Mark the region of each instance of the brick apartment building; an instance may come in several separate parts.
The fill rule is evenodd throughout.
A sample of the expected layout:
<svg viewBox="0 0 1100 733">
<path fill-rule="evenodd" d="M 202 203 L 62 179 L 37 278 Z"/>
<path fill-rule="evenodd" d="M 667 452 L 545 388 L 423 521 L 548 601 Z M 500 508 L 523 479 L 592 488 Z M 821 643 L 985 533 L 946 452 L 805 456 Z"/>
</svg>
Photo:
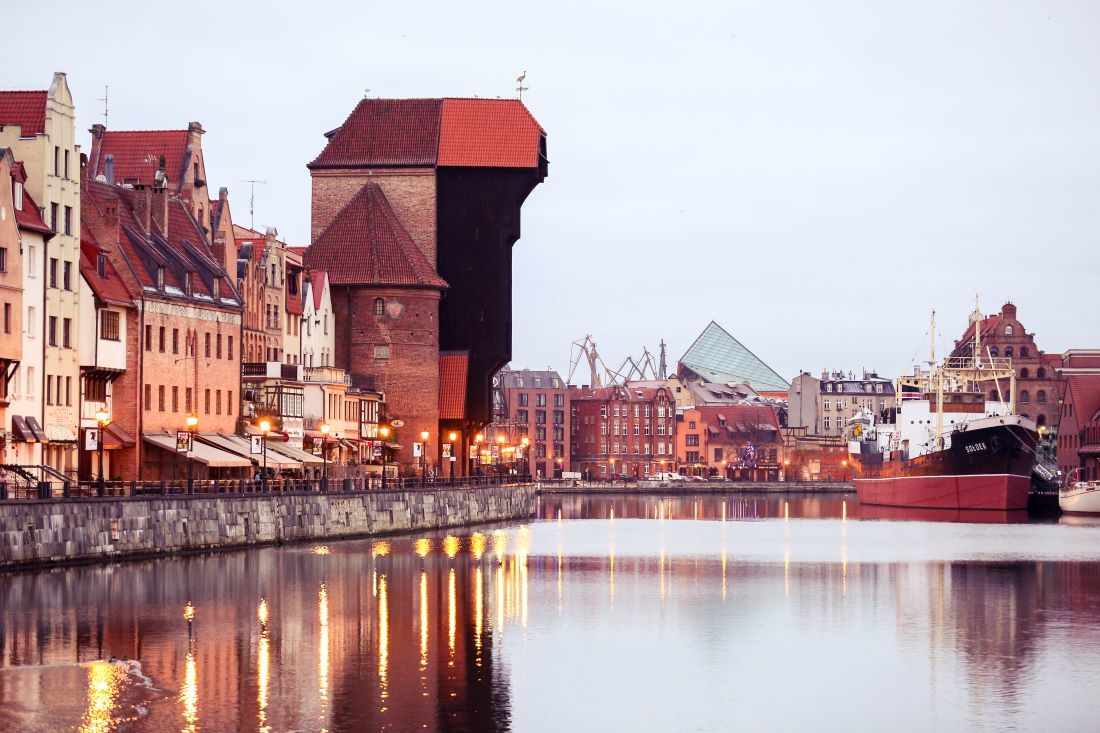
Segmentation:
<svg viewBox="0 0 1100 733">
<path fill-rule="evenodd" d="M 1057 457 L 1058 467 L 1066 481 L 1100 480 L 1100 350 L 1093 349 L 1085 350 L 1068 350 L 1062 356 L 1062 365 L 1059 370 L 1064 382 L 1064 392 L 1057 432 Z"/>
<path fill-rule="evenodd" d="M 511 357 L 511 246 L 518 240 L 521 203 L 547 174 L 545 133 L 520 101 L 475 99 L 362 100 L 339 128 L 327 134 L 328 144 L 309 165 L 312 179 L 312 243 L 302 259 L 306 269 L 327 271 L 336 325 L 334 364 L 350 373 L 353 384 L 385 392 L 390 416 L 404 422 L 394 437 L 402 447 L 396 457 L 409 471 L 414 469 L 413 445 L 427 431 L 430 464 L 437 465 L 450 432 L 459 433 L 455 453 L 464 456 L 475 433 L 490 421 L 490 379 Z M 441 354 L 450 354 L 443 374 Z M 441 384 L 456 394 L 444 394 Z"/>
<path fill-rule="evenodd" d="M 675 398 L 667 387 L 638 387 L 628 384 L 608 387 L 593 388 L 586 386 L 569 388 L 571 455 L 570 468 L 590 478 L 620 477 L 643 478 L 655 473 L 673 469 L 676 422 Z"/>
<path fill-rule="evenodd" d="M 818 378 L 804 371 L 795 377 L 788 392 L 787 425 L 792 428 L 805 428 L 804 435 L 844 437 L 848 420 L 864 408 L 872 414 L 878 422 L 894 422 L 893 413 L 896 407 L 895 386 L 892 380 L 864 370 L 861 377 L 851 372 L 825 370 Z"/>
<path fill-rule="evenodd" d="M 1006 302 L 998 314 L 983 318 L 980 325 L 982 357 L 1010 358 L 1017 375 L 1016 386 L 1016 408 L 1018 413 L 1035 420 L 1039 427 L 1053 426 L 1057 421 L 1063 386 L 1058 375 L 1058 369 L 1061 365 L 1061 356 L 1056 354 L 1049 355 L 1037 348 L 1033 333 L 1028 333 L 1017 317 L 1017 306 Z M 973 357 L 975 344 L 975 330 L 978 313 L 971 314 L 970 324 L 951 352 L 951 357 Z M 998 387 L 990 387 L 989 400 L 1009 400 L 1010 385 L 1003 379 Z"/>
<path fill-rule="evenodd" d="M 494 378 L 493 403 L 494 419 L 485 433 L 487 444 L 495 443 L 497 435 L 503 435 L 508 446 L 521 446 L 524 438 L 528 439 L 528 446 L 520 451 L 520 458 L 525 459 L 529 476 L 556 477 L 571 465 L 570 458 L 571 415 L 569 389 L 556 371 L 516 370 L 504 369 Z"/>
<path fill-rule="evenodd" d="M 688 408 L 677 416 L 676 441 L 676 464 L 681 473 L 706 477 L 716 476 L 734 480 L 763 481 L 775 481 L 779 479 L 784 459 L 784 443 L 775 407 L 768 405 L 723 405 Z"/>
</svg>

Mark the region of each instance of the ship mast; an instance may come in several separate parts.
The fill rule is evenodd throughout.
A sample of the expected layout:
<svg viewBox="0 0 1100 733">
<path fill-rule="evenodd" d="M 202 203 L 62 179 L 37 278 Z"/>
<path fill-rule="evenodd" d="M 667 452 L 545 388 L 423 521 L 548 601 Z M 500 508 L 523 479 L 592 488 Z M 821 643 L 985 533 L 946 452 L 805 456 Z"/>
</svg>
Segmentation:
<svg viewBox="0 0 1100 733">
<path fill-rule="evenodd" d="M 981 335 L 982 315 L 980 309 L 979 297 L 976 293 L 975 300 L 975 335 L 974 358 L 974 367 L 978 370 L 981 366 Z"/>
<path fill-rule="evenodd" d="M 944 379 L 943 370 L 936 367 L 935 354 L 936 322 L 936 313 L 934 308 L 931 316 L 930 337 L 931 371 L 930 376 L 936 380 L 936 407 L 937 413 L 936 432 L 933 445 L 935 450 L 942 449 L 944 444 L 943 433 L 943 397 Z"/>
</svg>

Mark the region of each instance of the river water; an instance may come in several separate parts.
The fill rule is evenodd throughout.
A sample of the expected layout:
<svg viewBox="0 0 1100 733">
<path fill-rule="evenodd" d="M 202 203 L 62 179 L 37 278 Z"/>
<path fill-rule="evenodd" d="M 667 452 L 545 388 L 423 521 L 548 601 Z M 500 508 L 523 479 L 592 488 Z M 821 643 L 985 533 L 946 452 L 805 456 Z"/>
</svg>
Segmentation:
<svg viewBox="0 0 1100 733">
<path fill-rule="evenodd" d="M 1100 686 L 1100 524 L 1079 519 L 1037 523 L 1015 514 L 917 513 L 860 507 L 851 496 L 792 496 L 787 499 L 761 496 L 639 497 L 542 497 L 534 521 L 413 537 L 294 546 L 0 576 L 0 731 L 570 731 L 888 730 L 895 731 L 1100 730 L 1092 695 Z"/>
</svg>

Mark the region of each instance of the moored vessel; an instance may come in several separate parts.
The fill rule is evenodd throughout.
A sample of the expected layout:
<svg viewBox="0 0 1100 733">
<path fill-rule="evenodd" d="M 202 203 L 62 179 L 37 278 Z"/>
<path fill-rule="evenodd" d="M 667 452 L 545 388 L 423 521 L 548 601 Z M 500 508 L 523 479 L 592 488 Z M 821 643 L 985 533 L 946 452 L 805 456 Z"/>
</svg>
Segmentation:
<svg viewBox="0 0 1100 733">
<path fill-rule="evenodd" d="M 1068 484 L 1059 491 L 1059 506 L 1062 512 L 1072 514 L 1095 514 L 1100 515 L 1100 481 L 1076 481 Z"/>
</svg>

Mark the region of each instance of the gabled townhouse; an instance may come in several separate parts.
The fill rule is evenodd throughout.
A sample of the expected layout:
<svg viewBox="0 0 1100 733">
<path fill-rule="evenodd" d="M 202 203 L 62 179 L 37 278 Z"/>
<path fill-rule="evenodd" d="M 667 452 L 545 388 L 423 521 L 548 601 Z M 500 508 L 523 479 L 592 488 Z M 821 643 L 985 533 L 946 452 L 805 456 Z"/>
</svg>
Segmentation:
<svg viewBox="0 0 1100 733">
<path fill-rule="evenodd" d="M 16 182 L 22 177 L 22 173 L 10 149 L 0 148 L 0 425 L 3 429 L 4 464 L 14 456 L 12 422 L 13 414 L 10 410 L 12 380 L 19 369 L 22 357 L 23 257 L 15 204 Z M 22 202 L 22 189 L 19 193 Z"/>
<path fill-rule="evenodd" d="M 26 175 L 25 188 L 40 207 L 42 217 L 54 234 L 45 243 L 43 275 L 45 283 L 41 312 L 30 325 L 41 332 L 44 342 L 42 372 L 35 374 L 35 392 L 44 395 L 41 430 L 45 444 L 41 450 L 41 462 L 59 472 L 74 476 L 77 469 L 77 435 L 79 400 L 79 361 L 77 337 L 80 327 L 79 319 L 80 195 L 81 191 L 80 148 L 75 141 L 75 110 L 65 74 L 57 72 L 47 90 L 0 92 L 0 147 L 10 147 L 16 159 L 22 162 Z"/>
<path fill-rule="evenodd" d="M 333 353 L 335 342 L 335 324 L 333 318 L 332 300 L 327 273 L 322 270 L 307 270 L 306 274 L 303 301 L 301 348 L 301 363 L 306 367 L 333 366 Z"/>
</svg>

